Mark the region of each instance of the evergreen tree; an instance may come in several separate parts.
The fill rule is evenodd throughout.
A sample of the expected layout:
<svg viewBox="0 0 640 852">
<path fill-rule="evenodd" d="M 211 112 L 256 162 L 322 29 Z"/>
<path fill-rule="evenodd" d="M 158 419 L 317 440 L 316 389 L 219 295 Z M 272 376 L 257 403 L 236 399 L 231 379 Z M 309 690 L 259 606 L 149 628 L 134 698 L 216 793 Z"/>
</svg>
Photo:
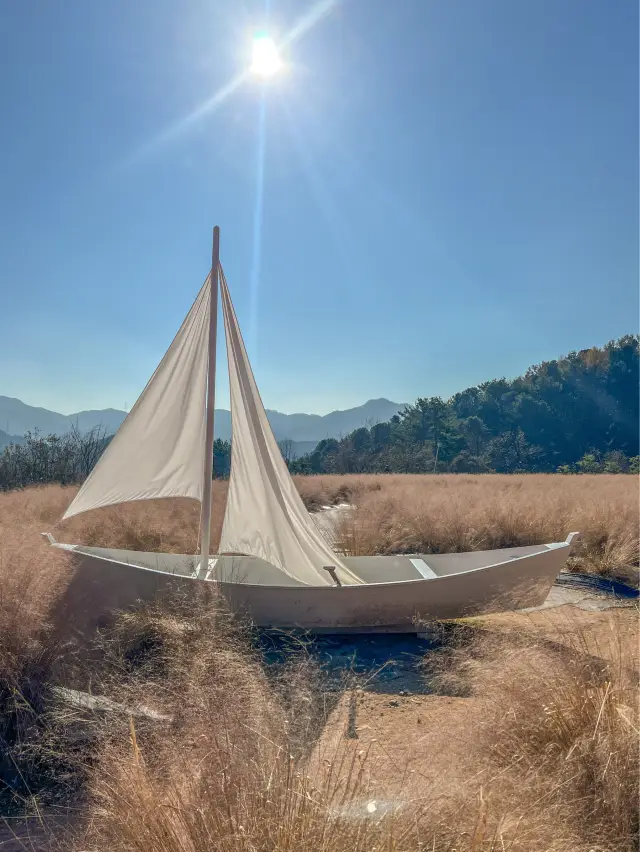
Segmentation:
<svg viewBox="0 0 640 852">
<path fill-rule="evenodd" d="M 359 430 L 341 440 L 322 441 L 310 456 L 293 462 L 293 470 L 318 473 L 377 472 L 546 472 L 637 472 L 639 410 L 638 405 L 639 363 L 638 336 L 628 335 L 601 348 L 595 347 L 531 367 L 524 376 L 511 381 L 501 377 L 459 392 L 446 402 L 438 397 L 422 397 L 386 423 Z"/>
</svg>

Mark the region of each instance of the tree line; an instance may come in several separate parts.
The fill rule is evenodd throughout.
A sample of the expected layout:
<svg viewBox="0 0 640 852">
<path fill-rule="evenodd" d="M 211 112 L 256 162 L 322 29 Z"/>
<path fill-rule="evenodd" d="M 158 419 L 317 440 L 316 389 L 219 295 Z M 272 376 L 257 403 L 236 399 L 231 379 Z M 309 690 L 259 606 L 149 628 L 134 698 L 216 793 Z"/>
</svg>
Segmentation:
<svg viewBox="0 0 640 852">
<path fill-rule="evenodd" d="M 64 435 L 41 435 L 38 430 L 27 433 L 21 441 L 8 444 L 0 455 L 0 490 L 10 490 L 38 484 L 51 483 L 70 484 L 82 482 L 93 468 L 113 436 L 106 436 L 104 430 L 98 428 L 83 434 L 74 427 Z"/>
<path fill-rule="evenodd" d="M 532 366 L 525 375 L 510 381 L 501 377 L 461 391 L 446 401 L 439 397 L 421 398 L 388 421 L 359 429 L 340 439 L 325 439 L 309 454 L 291 463 L 290 468 L 296 473 L 411 473 L 464 472 L 469 473 L 568 472 L 638 472 L 639 436 L 639 337 L 631 334 L 605 345 L 571 353 L 565 357 Z"/>
<path fill-rule="evenodd" d="M 628 335 L 601 348 L 595 347 L 531 367 L 524 376 L 512 380 L 494 379 L 456 394 L 446 401 L 439 397 L 421 398 L 386 422 L 360 428 L 340 439 L 325 439 L 309 454 L 293 460 L 290 440 L 280 441 L 281 452 L 291 471 L 300 474 L 484 472 L 639 473 L 639 337 Z M 0 491 L 53 482 L 65 484 L 83 482 L 112 438 L 99 429 L 83 434 L 74 429 L 62 436 L 28 433 L 21 442 L 8 445 L 0 455 Z M 230 475 L 231 443 L 217 438 L 214 443 L 214 475 L 222 479 Z"/>
<path fill-rule="evenodd" d="M 110 442 L 113 435 L 107 436 L 102 428 L 97 428 L 82 434 L 75 427 L 63 435 L 41 435 L 37 429 L 28 433 L 18 442 L 9 443 L 0 454 L 0 492 L 48 483 L 79 484 L 87 477 Z M 214 475 L 218 478 L 228 478 L 230 469 L 231 443 L 217 438 L 214 442 Z"/>
</svg>

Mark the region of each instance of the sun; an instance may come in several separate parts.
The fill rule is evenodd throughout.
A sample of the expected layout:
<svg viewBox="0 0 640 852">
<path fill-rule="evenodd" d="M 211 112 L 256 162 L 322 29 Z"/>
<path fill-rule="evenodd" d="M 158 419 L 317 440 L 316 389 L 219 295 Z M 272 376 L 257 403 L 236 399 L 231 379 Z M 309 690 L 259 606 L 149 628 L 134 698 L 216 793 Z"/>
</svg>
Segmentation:
<svg viewBox="0 0 640 852">
<path fill-rule="evenodd" d="M 274 75 L 282 66 L 282 62 L 276 45 L 272 38 L 264 35 L 259 35 L 254 38 L 251 70 L 256 74 L 263 77 L 269 77 Z"/>
</svg>

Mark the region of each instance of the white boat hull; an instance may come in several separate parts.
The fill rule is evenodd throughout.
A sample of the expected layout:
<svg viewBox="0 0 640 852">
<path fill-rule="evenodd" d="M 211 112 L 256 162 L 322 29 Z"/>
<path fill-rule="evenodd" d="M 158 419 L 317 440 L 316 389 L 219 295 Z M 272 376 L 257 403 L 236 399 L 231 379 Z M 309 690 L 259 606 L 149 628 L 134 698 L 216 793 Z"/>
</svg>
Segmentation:
<svg viewBox="0 0 640 852">
<path fill-rule="evenodd" d="M 86 634 L 107 623 L 113 612 L 168 595 L 192 595 L 205 586 L 216 586 L 234 611 L 246 614 L 258 627 L 310 630 L 320 632 L 369 632 L 378 631 L 419 632 L 423 622 L 432 619 L 452 619 L 485 613 L 533 607 L 543 603 L 570 553 L 577 534 L 572 533 L 565 542 L 492 551 L 435 555 L 354 557 L 344 559 L 350 568 L 369 582 L 360 585 L 311 587 L 298 584 L 260 560 L 249 557 L 229 556 L 211 557 L 206 578 L 195 578 L 196 557 L 102 549 L 51 543 L 72 552 L 77 569 L 61 604 L 79 632 Z M 391 576 L 395 581 L 380 581 Z"/>
</svg>

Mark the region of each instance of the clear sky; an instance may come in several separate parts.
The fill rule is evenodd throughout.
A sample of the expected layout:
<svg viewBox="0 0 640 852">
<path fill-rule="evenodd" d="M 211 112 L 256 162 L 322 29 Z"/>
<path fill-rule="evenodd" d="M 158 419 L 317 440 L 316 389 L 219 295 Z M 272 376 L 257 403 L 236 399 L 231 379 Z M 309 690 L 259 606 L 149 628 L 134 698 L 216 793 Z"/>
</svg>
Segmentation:
<svg viewBox="0 0 640 852">
<path fill-rule="evenodd" d="M 422 395 L 447 395 L 488 378 L 519 375 L 530 364 L 635 331 L 638 326 L 638 14 L 636 0 L 337 0 L 272 0 L 267 21 L 264 0 L 63 0 L 0 0 L 0 393 L 66 413 L 81 409 L 131 406 L 173 337 L 209 268 L 212 225 L 222 228 L 222 259 L 265 404 L 282 411 L 325 412 L 384 396 L 403 403 Z M 286 72 L 263 85 L 252 77 L 225 97 L 213 97 L 249 65 L 252 34 L 264 28 L 286 43 Z M 228 402 L 226 383 L 221 380 L 220 405 Z"/>
</svg>

